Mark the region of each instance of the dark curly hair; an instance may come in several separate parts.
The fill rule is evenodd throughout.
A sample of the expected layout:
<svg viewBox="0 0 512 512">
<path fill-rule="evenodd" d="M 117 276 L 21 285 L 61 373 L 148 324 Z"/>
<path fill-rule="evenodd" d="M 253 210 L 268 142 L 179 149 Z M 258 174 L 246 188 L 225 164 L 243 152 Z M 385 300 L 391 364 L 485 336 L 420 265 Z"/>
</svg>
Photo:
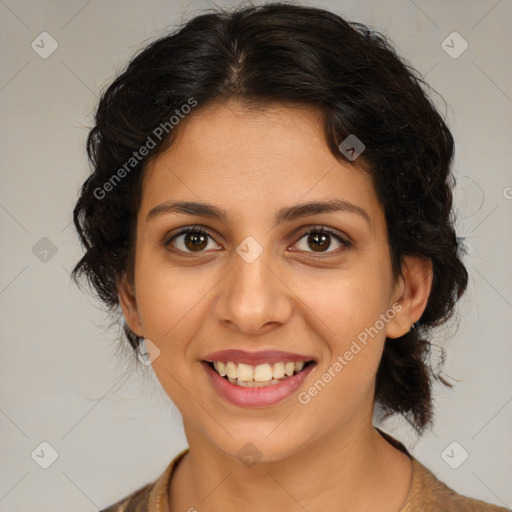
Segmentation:
<svg viewBox="0 0 512 512">
<path fill-rule="evenodd" d="M 170 145 L 180 125 L 170 129 L 168 120 L 193 99 L 198 105 L 191 115 L 197 114 L 203 106 L 233 98 L 254 109 L 277 103 L 312 107 L 324 116 L 324 128 L 330 151 L 339 159 L 348 160 L 338 146 L 352 133 L 366 145 L 358 160 L 371 177 L 387 223 L 392 268 L 395 278 L 400 275 L 403 255 L 419 255 L 432 260 L 433 283 L 426 309 L 414 328 L 401 338 L 386 343 L 376 379 L 375 399 L 385 416 L 400 412 L 421 434 L 432 421 L 431 386 L 434 378 L 451 386 L 429 363 L 433 329 L 451 317 L 456 302 L 466 289 L 468 276 L 454 230 L 452 212 L 452 173 L 454 143 L 452 135 L 426 91 L 432 89 L 408 63 L 398 55 L 387 37 L 363 24 L 347 21 L 331 12 L 318 8 L 280 2 L 260 5 L 241 5 L 230 10 L 216 8 L 196 16 L 173 32 L 151 43 L 136 55 L 101 96 L 86 148 L 94 171 L 83 184 L 74 211 L 74 222 L 85 252 L 71 274 L 77 283 L 83 273 L 111 314 L 121 321 L 117 285 L 123 275 L 133 278 L 136 215 L 140 204 L 143 175 L 148 163 Z M 135 350 L 141 340 L 123 323 L 124 335 Z M 139 150 L 151 139 L 153 148 L 142 158 Z M 155 137 L 155 128 L 167 125 L 165 137 Z"/>
</svg>

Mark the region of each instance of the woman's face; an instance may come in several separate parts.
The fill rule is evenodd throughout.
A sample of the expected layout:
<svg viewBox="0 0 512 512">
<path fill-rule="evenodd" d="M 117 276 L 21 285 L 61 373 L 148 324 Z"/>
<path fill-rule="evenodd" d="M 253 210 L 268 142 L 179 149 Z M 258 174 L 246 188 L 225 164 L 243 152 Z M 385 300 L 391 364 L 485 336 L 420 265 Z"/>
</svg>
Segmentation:
<svg viewBox="0 0 512 512">
<path fill-rule="evenodd" d="M 354 164 L 338 162 L 327 148 L 319 118 L 310 110 L 277 106 L 260 113 L 248 112 L 232 101 L 196 112 L 184 120 L 173 146 L 154 161 L 145 178 L 137 225 L 134 294 L 126 283 L 120 287 L 123 311 L 132 331 L 154 343 L 160 351 L 152 366 L 163 387 L 182 414 L 187 435 L 234 455 L 248 442 L 254 443 L 265 460 L 276 460 L 339 432 L 346 434 L 371 425 L 375 378 L 386 336 L 401 336 L 397 303 L 403 290 L 400 279 L 395 286 L 392 275 L 385 220 L 369 176 Z M 240 380 L 269 379 L 268 369 L 283 373 L 282 363 L 314 360 L 295 377 L 286 378 L 278 384 L 256 388 L 235 385 L 219 375 L 204 361 L 217 359 L 245 365 L 228 365 Z M 301 204 L 335 202 L 342 206 L 337 210 L 322 208 L 301 209 Z M 179 201 L 211 205 L 203 208 L 171 208 L 171 204 Z M 223 350 L 240 350 L 249 354 L 209 356 Z M 222 219 L 208 214 L 211 208 L 226 216 Z M 204 234 L 198 233 L 179 233 L 197 226 Z M 290 354 L 262 353 L 280 351 Z"/>
</svg>

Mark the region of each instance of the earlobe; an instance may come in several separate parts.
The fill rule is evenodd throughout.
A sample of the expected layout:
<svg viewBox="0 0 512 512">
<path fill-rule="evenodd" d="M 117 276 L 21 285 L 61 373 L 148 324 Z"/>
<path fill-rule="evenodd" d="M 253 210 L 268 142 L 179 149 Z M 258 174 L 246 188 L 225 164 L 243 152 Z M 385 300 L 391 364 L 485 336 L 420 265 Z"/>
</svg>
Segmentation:
<svg viewBox="0 0 512 512">
<path fill-rule="evenodd" d="M 143 337 L 142 330 L 142 326 L 138 310 L 135 292 L 133 285 L 129 281 L 127 277 L 123 275 L 123 278 L 119 281 L 117 286 L 118 290 L 119 303 L 123 313 L 126 322 L 133 333 L 140 337 Z"/>
<path fill-rule="evenodd" d="M 386 336 L 389 338 L 398 338 L 409 332 L 413 324 L 419 320 L 423 313 L 427 305 L 432 285 L 433 276 L 432 263 L 430 258 L 415 256 L 405 256 L 402 271 L 402 275 L 399 279 L 399 284 L 396 288 L 395 299 L 395 303 L 399 303 L 400 307 L 395 308 L 396 313 L 394 317 L 387 325 Z"/>
</svg>

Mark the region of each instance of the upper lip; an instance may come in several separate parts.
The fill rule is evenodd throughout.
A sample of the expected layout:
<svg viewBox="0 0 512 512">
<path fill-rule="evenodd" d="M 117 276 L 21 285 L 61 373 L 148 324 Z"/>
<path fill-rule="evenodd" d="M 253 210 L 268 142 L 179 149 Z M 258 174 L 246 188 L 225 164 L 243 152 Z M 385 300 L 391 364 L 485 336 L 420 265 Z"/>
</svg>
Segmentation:
<svg viewBox="0 0 512 512">
<path fill-rule="evenodd" d="M 232 350 L 224 350 L 211 353 L 205 356 L 203 360 L 210 362 L 223 361 L 221 362 L 229 361 L 252 365 L 257 365 L 267 363 L 288 362 L 315 361 L 314 357 L 306 355 L 302 355 L 294 353 L 273 350 L 253 352 L 248 352 L 237 349 Z"/>
</svg>

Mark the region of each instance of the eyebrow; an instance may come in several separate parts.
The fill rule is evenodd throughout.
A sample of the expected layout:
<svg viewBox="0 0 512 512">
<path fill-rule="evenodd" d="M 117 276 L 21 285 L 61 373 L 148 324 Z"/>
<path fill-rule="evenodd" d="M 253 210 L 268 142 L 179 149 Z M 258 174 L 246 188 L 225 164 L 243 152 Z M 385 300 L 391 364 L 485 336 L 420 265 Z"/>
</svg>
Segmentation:
<svg viewBox="0 0 512 512">
<path fill-rule="evenodd" d="M 330 199 L 332 200 L 309 202 L 282 208 L 275 214 L 274 221 L 275 225 L 285 222 L 289 222 L 307 216 L 324 213 L 339 212 L 353 213 L 363 218 L 371 229 L 371 220 L 369 215 L 363 208 L 348 201 L 340 199 Z M 207 203 L 190 201 L 165 201 L 151 209 L 146 218 L 146 222 L 160 215 L 170 213 L 177 213 L 202 216 L 219 220 L 227 224 L 228 215 L 226 211 L 216 206 Z"/>
</svg>

